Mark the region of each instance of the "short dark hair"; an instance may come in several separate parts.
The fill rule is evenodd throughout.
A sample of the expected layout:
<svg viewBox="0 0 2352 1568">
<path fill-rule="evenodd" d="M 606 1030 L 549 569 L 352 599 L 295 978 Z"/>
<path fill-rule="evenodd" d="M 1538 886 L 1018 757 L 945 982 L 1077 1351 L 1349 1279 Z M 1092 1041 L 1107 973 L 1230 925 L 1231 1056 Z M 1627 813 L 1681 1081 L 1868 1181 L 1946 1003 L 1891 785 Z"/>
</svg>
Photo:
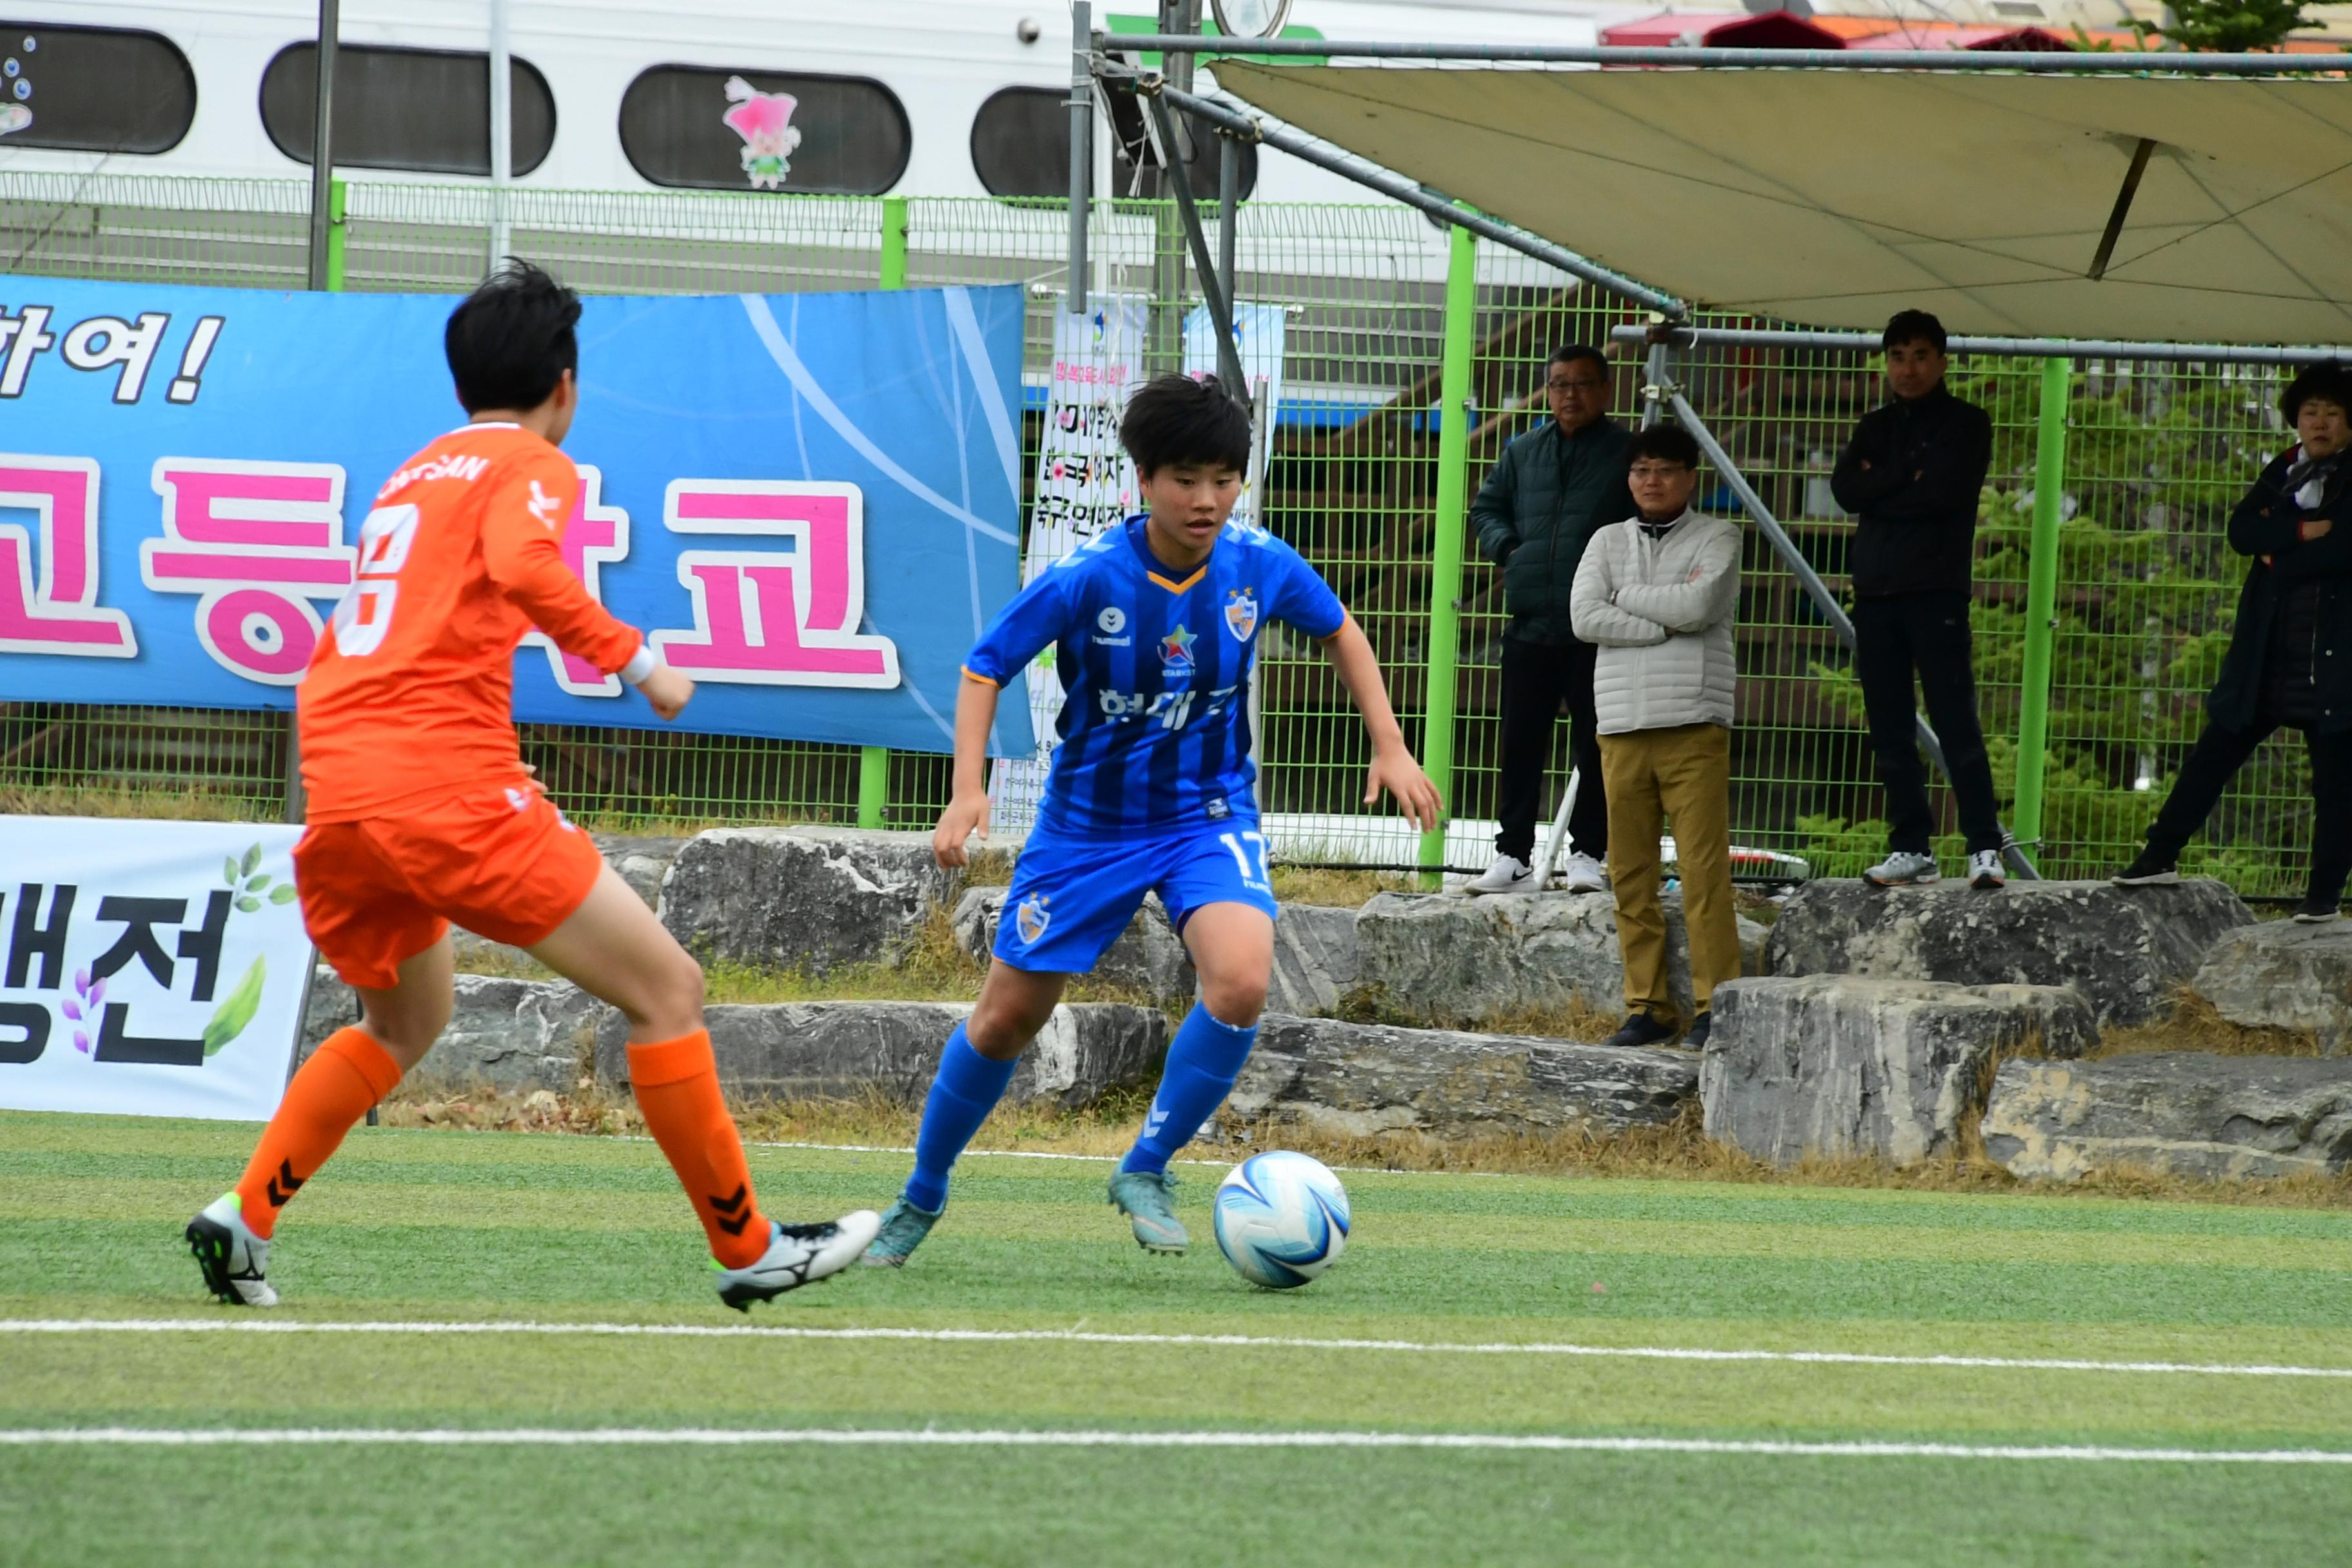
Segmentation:
<svg viewBox="0 0 2352 1568">
<path fill-rule="evenodd" d="M 583 310 L 577 294 L 539 267 L 510 257 L 450 313 L 445 332 L 445 351 L 460 403 L 469 414 L 484 410 L 525 410 L 538 407 L 553 394 L 566 371 L 577 371 L 576 325 Z"/>
<path fill-rule="evenodd" d="M 1603 351 L 1591 345 L 1579 343 L 1564 345 L 1555 349 L 1546 362 L 1547 376 L 1552 366 L 1586 361 L 1593 363 L 1605 377 L 1610 374 L 1610 365 Z"/>
<path fill-rule="evenodd" d="M 1696 440 L 1678 425 L 1662 422 L 1635 432 L 1627 447 L 1626 458 L 1628 467 L 1645 458 L 1672 462 L 1696 470 L 1699 465 L 1701 453 Z"/>
<path fill-rule="evenodd" d="M 2297 422 L 2303 404 L 2315 398 L 2330 402 L 2352 416 L 2352 368 L 2337 361 L 2307 364 L 2295 376 L 2280 399 L 2280 408 L 2290 427 Z"/>
<path fill-rule="evenodd" d="M 1896 313 L 1888 321 L 1882 335 L 1882 347 L 1888 349 L 1923 340 L 1931 343 L 1939 353 L 1946 352 L 1948 340 L 1946 329 L 1936 315 L 1921 310 L 1906 310 Z"/>
<path fill-rule="evenodd" d="M 1139 477 L 1148 478 L 1168 467 L 1188 464 L 1214 465 L 1246 473 L 1251 451 L 1252 429 L 1249 411 L 1229 394 L 1218 377 L 1168 374 L 1149 380 L 1130 396 L 1119 429 L 1119 441 L 1133 460 Z"/>
</svg>

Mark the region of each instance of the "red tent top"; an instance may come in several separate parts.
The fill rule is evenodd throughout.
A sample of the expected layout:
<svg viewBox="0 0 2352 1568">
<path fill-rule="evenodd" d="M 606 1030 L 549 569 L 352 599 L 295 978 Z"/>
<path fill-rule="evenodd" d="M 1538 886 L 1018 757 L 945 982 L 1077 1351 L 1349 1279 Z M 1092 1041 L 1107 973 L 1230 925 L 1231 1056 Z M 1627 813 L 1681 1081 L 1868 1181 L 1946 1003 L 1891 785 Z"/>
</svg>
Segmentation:
<svg viewBox="0 0 2352 1568">
<path fill-rule="evenodd" d="M 1845 47 L 1860 50 L 1959 50 L 2000 52 L 2043 52 L 2068 51 L 2077 47 L 2072 40 L 2038 27 L 2002 28 L 1991 26 L 1903 26 L 1864 38 L 1847 40 Z"/>
<path fill-rule="evenodd" d="M 1846 47 L 1843 38 L 1811 20 L 1783 10 L 1760 15 L 1731 16 L 1721 13 L 1669 13 L 1602 29 L 1602 44 L 1616 47 L 1693 47 L 1783 49 L 1837 49 Z"/>
</svg>

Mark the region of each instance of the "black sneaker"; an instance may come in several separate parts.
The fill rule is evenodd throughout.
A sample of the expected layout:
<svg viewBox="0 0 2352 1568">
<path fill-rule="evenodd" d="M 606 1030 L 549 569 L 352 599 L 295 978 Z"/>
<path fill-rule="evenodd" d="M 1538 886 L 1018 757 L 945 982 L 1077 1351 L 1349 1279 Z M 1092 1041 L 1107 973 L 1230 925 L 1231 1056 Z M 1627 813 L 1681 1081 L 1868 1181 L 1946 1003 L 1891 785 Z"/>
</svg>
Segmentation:
<svg viewBox="0 0 2352 1568">
<path fill-rule="evenodd" d="M 1703 1011 L 1698 1013 L 1696 1019 L 1681 1043 L 1686 1048 L 1695 1050 L 1705 1049 L 1711 1036 L 1711 1011 Z"/>
<path fill-rule="evenodd" d="M 2110 879 L 2115 885 L 2128 887 L 2177 884 L 2181 880 L 2173 859 L 2158 856 L 2153 850 L 2144 848 L 2129 866 Z"/>
<path fill-rule="evenodd" d="M 2341 918 L 2338 905 L 2335 900 L 2324 900 L 2316 895 L 2307 895 L 2297 907 L 2291 918 L 2297 923 L 2318 924 L 2332 922 Z"/>
<path fill-rule="evenodd" d="M 1612 1047 L 1645 1047 L 1662 1044 L 1674 1038 L 1675 1029 L 1648 1011 L 1634 1011 L 1629 1015 L 1625 1024 L 1601 1043 Z"/>
</svg>

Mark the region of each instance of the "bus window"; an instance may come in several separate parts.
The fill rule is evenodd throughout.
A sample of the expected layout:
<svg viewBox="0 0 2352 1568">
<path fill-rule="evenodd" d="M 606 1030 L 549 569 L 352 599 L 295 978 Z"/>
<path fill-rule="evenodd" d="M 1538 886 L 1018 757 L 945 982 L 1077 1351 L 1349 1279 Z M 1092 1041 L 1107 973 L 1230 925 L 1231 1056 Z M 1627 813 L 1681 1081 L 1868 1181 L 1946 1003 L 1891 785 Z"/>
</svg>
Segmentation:
<svg viewBox="0 0 2352 1568">
<path fill-rule="evenodd" d="M 13 146 L 145 154 L 163 153 L 181 142 L 192 123 L 196 103 L 196 79 L 186 58 L 169 39 L 148 31 L 0 21 L 0 151 Z"/>
<path fill-rule="evenodd" d="M 443 51 L 342 44 L 335 50 L 332 163 L 341 166 L 487 176 L 490 173 L 488 56 L 481 52 Z M 299 42 L 281 49 L 264 70 L 259 101 L 265 130 L 279 151 L 299 163 L 311 162 L 316 110 L 316 45 Z M 534 65 L 515 57 L 511 60 L 511 167 L 518 176 L 539 167 L 551 149 L 556 110 L 547 80 Z"/>
<path fill-rule="evenodd" d="M 904 106 L 888 87 L 866 78 L 658 65 L 641 73 L 625 91 L 618 132 L 625 154 L 641 176 L 656 184 L 728 190 L 764 190 L 877 195 L 889 190 L 904 174 L 910 153 L 911 132 Z"/>
<path fill-rule="evenodd" d="M 992 94 L 976 114 L 971 132 L 971 153 L 975 173 L 984 189 L 1000 197 L 1066 197 L 1069 190 L 1069 110 L 1067 90 L 1014 87 Z"/>
</svg>

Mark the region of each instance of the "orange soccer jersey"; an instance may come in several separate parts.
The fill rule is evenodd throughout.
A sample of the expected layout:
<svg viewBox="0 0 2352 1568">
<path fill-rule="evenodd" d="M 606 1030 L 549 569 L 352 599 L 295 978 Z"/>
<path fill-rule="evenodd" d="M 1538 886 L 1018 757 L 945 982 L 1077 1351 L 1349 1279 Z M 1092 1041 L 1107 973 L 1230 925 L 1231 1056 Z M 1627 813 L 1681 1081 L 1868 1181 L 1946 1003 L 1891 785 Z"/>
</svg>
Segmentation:
<svg viewBox="0 0 2352 1568">
<path fill-rule="evenodd" d="M 608 672 L 619 671 L 641 647 L 642 637 L 598 605 L 563 559 L 559 547 L 581 491 L 577 470 L 554 445 L 512 424 L 466 426 L 432 442 L 385 481 L 362 529 L 356 583 L 338 607 L 298 692 L 299 731 L 310 822 L 327 824 L 404 815 L 484 788 L 529 787 L 512 721 L 511 665 L 520 640 L 536 625 L 562 647 Z"/>
</svg>

